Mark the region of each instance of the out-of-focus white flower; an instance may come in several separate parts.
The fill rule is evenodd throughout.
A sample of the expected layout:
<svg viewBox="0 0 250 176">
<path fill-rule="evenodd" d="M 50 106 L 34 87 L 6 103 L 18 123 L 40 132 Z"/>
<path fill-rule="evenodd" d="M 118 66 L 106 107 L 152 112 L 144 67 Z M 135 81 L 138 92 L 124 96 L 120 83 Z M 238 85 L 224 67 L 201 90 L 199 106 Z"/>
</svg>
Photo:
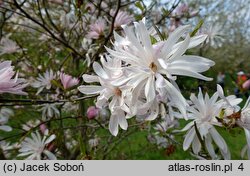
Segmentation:
<svg viewBox="0 0 250 176">
<path fill-rule="evenodd" d="M 249 79 L 243 83 L 242 86 L 243 89 L 248 90 L 250 89 L 250 79 Z"/>
<path fill-rule="evenodd" d="M 20 78 L 18 78 L 18 74 L 14 75 L 16 74 L 15 73 L 13 69 L 15 67 L 11 66 L 11 61 L 5 61 L 0 63 L 0 94 L 3 93 L 9 93 L 22 95 L 26 95 L 28 94 L 21 89 L 23 89 L 28 85 L 26 81 L 24 79 Z M 13 76 L 15 75 L 15 77 Z"/>
<path fill-rule="evenodd" d="M 91 148 L 95 148 L 99 145 L 100 139 L 101 138 L 96 137 L 92 139 L 91 139 L 88 141 L 89 145 Z"/>
<path fill-rule="evenodd" d="M 189 13 L 189 6 L 187 4 L 183 3 L 184 4 L 181 4 L 176 8 L 175 13 L 176 15 L 181 16 Z"/>
<path fill-rule="evenodd" d="M 2 149 L 3 155 L 4 155 L 6 159 L 10 159 L 9 158 L 11 155 L 11 151 L 15 149 L 18 149 L 20 147 L 18 143 L 12 143 L 4 141 L 0 141 L 0 148 Z"/>
<path fill-rule="evenodd" d="M 247 151 L 248 159 L 250 159 L 250 97 L 249 97 L 246 102 L 244 106 L 241 111 L 241 116 L 236 122 L 238 125 L 239 126 L 243 128 L 245 133 L 247 144 L 247 146 L 242 149 L 242 156 L 244 156 L 245 151 Z"/>
<path fill-rule="evenodd" d="M 13 41 L 8 38 L 2 38 L 2 40 L 0 42 L 0 56 L 4 54 L 9 54 L 14 53 L 20 50 L 19 46 L 16 44 L 17 43 Z"/>
<path fill-rule="evenodd" d="M 45 159 L 56 160 L 56 156 L 47 149 L 48 144 L 52 142 L 56 137 L 54 134 L 49 136 L 48 133 L 48 129 L 46 133 L 43 138 L 37 130 L 35 133 L 31 133 L 31 138 L 27 136 L 21 144 L 21 148 L 19 150 L 20 154 L 18 154 L 19 157 L 28 156 L 26 159 L 29 160 L 34 160 L 32 159 L 38 160 Z M 42 158 L 42 154 L 43 154 L 48 158 Z"/>
<path fill-rule="evenodd" d="M 130 15 L 125 11 L 119 11 L 115 19 L 114 26 L 116 28 L 123 26 L 121 25 L 126 25 L 132 22 L 133 20 L 134 22 L 134 19 L 132 15 Z M 111 16 L 114 16 L 115 12 L 114 10 L 111 10 Z"/>
<path fill-rule="evenodd" d="M 14 115 L 13 111 L 12 110 L 8 108 L 2 107 L 0 110 L 0 130 L 6 131 L 8 132 L 12 130 L 13 129 L 9 126 L 5 125 L 8 121 L 9 117 Z"/>
<path fill-rule="evenodd" d="M 157 124 L 156 125 L 154 128 L 156 130 L 162 132 L 166 132 L 167 130 L 175 127 L 178 126 L 178 121 L 175 120 L 177 119 L 173 119 L 173 121 L 171 118 L 167 117 L 165 118 L 164 119 L 164 120 Z"/>
<path fill-rule="evenodd" d="M 31 82 L 31 86 L 38 89 L 37 94 L 36 92 L 37 96 L 40 92 L 42 92 L 44 88 L 48 89 L 48 91 L 51 87 L 52 86 L 51 82 L 54 78 L 55 80 L 56 74 L 55 76 L 52 70 L 46 70 L 45 74 L 44 72 L 43 75 L 39 74 L 39 76 L 32 84 Z"/>
<path fill-rule="evenodd" d="M 65 144 L 68 149 L 71 150 L 76 146 L 77 146 L 78 142 L 74 139 L 70 130 L 68 129 L 64 131 L 64 134 L 66 142 Z"/>
<path fill-rule="evenodd" d="M 215 47 L 219 47 L 221 46 L 223 41 L 224 41 L 223 34 L 221 32 L 222 27 L 220 27 L 217 25 L 213 25 L 209 26 L 206 26 L 201 28 L 200 31 L 201 34 L 206 34 L 208 36 L 206 40 L 206 42 L 212 46 L 212 47 L 217 48 Z"/>
<path fill-rule="evenodd" d="M 158 148 L 167 148 L 167 147 L 169 144 L 166 138 L 156 135 L 155 137 L 156 141 L 156 146 L 157 144 Z"/>
<path fill-rule="evenodd" d="M 78 105 L 77 103 L 67 102 L 63 105 L 63 111 L 72 112 L 76 112 L 77 111 L 79 106 Z M 73 113 L 72 116 L 74 115 Z"/>
<path fill-rule="evenodd" d="M 188 131 L 183 143 L 183 149 L 186 150 L 192 145 L 193 152 L 197 155 L 201 150 L 201 143 L 198 137 L 197 132 L 195 128 L 195 123 L 199 133 L 203 141 L 210 156 L 214 159 L 218 158 L 216 154 L 214 149 L 213 142 L 218 146 L 222 155 L 226 159 L 230 159 L 230 152 L 224 140 L 221 136 L 217 131 L 214 126 L 223 126 L 216 118 L 221 110 L 222 109 L 221 104 L 217 104 L 218 95 L 217 91 L 210 99 L 207 93 L 204 99 L 200 88 L 199 93 L 197 98 L 192 94 L 190 98 L 193 104 L 188 110 L 189 112 L 189 118 L 194 120 L 187 124 L 181 131 Z"/>
<path fill-rule="evenodd" d="M 42 112 L 42 119 L 44 120 L 49 119 L 53 117 L 58 117 L 60 115 L 60 111 L 58 110 L 56 106 L 60 103 L 47 103 L 42 105 L 41 106 L 40 112 L 41 110 Z"/>
<path fill-rule="evenodd" d="M 234 95 L 230 95 L 226 97 L 225 98 L 224 92 L 222 88 L 218 83 L 217 85 L 217 90 L 218 94 L 221 99 L 221 100 L 218 101 L 217 104 L 220 104 L 221 107 L 224 111 L 224 117 L 222 118 L 226 118 L 226 116 L 229 116 L 234 113 L 239 111 L 240 109 L 241 108 L 237 105 L 239 104 L 243 101 L 242 100 L 241 98 L 238 98 Z"/>
<path fill-rule="evenodd" d="M 104 35 L 104 31 L 105 29 L 106 23 L 104 19 L 101 18 L 99 19 L 94 23 L 90 25 L 90 30 L 88 34 L 87 35 L 88 38 L 93 39 L 97 39 Z"/>
<path fill-rule="evenodd" d="M 77 19 L 73 11 L 71 11 L 68 13 L 67 13 L 64 11 L 60 11 L 60 20 L 62 27 L 69 29 L 71 29 L 76 23 Z"/>
<path fill-rule="evenodd" d="M 78 79 L 73 77 L 70 75 L 64 73 L 60 73 L 60 78 L 61 82 L 63 85 L 64 89 L 67 89 L 77 85 L 79 82 L 79 80 Z"/>
</svg>

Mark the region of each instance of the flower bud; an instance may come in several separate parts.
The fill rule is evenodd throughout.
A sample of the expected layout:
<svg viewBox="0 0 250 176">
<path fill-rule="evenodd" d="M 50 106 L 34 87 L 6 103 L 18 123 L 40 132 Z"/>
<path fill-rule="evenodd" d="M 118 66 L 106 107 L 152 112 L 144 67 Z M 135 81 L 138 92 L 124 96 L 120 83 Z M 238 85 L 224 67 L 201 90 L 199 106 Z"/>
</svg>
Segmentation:
<svg viewBox="0 0 250 176">
<path fill-rule="evenodd" d="M 99 109 L 94 106 L 90 106 L 87 111 L 87 115 L 88 119 L 92 119 L 96 117 L 96 115 L 97 117 L 99 113 Z"/>
</svg>

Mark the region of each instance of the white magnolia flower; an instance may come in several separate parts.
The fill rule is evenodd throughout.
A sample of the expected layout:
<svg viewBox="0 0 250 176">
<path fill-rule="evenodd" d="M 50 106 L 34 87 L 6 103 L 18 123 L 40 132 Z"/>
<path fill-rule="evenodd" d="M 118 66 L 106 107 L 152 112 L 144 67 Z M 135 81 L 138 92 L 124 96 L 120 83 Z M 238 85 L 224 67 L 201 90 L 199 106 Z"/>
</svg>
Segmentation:
<svg viewBox="0 0 250 176">
<path fill-rule="evenodd" d="M 202 28 L 200 33 L 205 34 L 208 36 L 206 40 L 206 44 L 207 43 L 213 47 L 215 47 L 213 48 L 219 47 L 221 46 L 223 41 L 224 41 L 223 34 L 221 33 L 222 29 L 223 28 L 217 25 L 209 25 L 211 26 L 206 26 Z"/>
<path fill-rule="evenodd" d="M 18 143 L 12 143 L 4 141 L 0 141 L 0 147 L 4 156 L 5 156 L 5 158 L 9 159 L 11 157 L 12 151 L 19 148 L 20 147 Z"/>
<path fill-rule="evenodd" d="M 21 144 L 21 149 L 19 149 L 20 154 L 18 155 L 19 157 L 28 156 L 26 159 L 28 160 L 32 160 L 34 159 L 38 160 L 45 159 L 40 155 L 44 154 L 47 158 L 48 159 L 52 160 L 56 160 L 56 156 L 48 150 L 46 149 L 47 145 L 53 141 L 56 137 L 54 134 L 49 136 L 48 135 L 48 129 L 47 131 L 43 137 L 41 137 L 40 132 L 39 134 L 37 130 L 35 133 L 31 133 L 31 138 L 27 136 Z"/>
<path fill-rule="evenodd" d="M 132 86 L 133 90 L 133 98 L 130 107 L 134 107 L 136 109 L 140 109 L 138 102 L 141 97 L 145 97 L 146 101 L 143 109 L 151 107 L 155 102 L 156 95 L 162 92 L 167 92 L 168 97 L 165 97 L 170 101 L 181 111 L 184 116 L 186 111 L 187 103 L 179 91 L 175 82 L 177 75 L 191 76 L 192 77 L 205 80 L 212 80 L 200 74 L 202 72 L 207 70 L 214 65 L 214 62 L 208 59 L 199 56 L 189 55 L 185 55 L 186 50 L 194 47 L 202 43 L 206 39 L 206 35 L 203 35 L 194 37 L 190 37 L 188 33 L 190 29 L 190 26 L 181 26 L 172 33 L 170 35 L 168 39 L 164 41 L 159 41 L 153 44 L 151 41 L 149 30 L 145 27 L 145 21 L 134 22 L 134 26 L 123 26 L 125 37 L 123 37 L 115 33 L 114 50 L 106 48 L 108 52 L 116 58 L 125 62 L 123 69 L 127 73 L 112 82 L 114 85 L 119 86 L 125 84 Z M 157 117 L 157 112 L 154 116 L 149 118 L 151 120 Z M 185 39 L 181 41 L 180 40 L 185 34 Z"/>
<path fill-rule="evenodd" d="M 42 112 L 42 120 L 50 119 L 50 118 L 54 117 L 58 117 L 60 114 L 60 112 L 56 106 L 59 104 L 57 103 L 47 103 L 42 105 L 41 106 L 40 112 L 41 110 Z"/>
<path fill-rule="evenodd" d="M 89 145 L 91 148 L 95 148 L 99 145 L 100 139 L 101 138 L 96 137 L 94 138 L 93 138 L 88 141 Z"/>
<path fill-rule="evenodd" d="M 17 51 L 21 49 L 19 47 L 16 43 L 16 42 L 13 41 L 8 38 L 2 38 L 2 40 L 0 42 L 0 55 L 7 54 L 9 54 L 17 52 Z"/>
<path fill-rule="evenodd" d="M 101 108 L 106 107 L 109 103 L 109 108 L 111 112 L 111 116 L 109 124 L 109 130 L 115 137 L 118 133 L 118 126 L 125 130 L 127 129 L 128 125 L 126 119 L 127 113 L 129 113 L 129 109 L 126 103 L 126 98 L 128 91 L 126 86 L 115 86 L 110 83 L 114 80 L 120 77 L 123 73 L 121 69 L 121 61 L 118 59 L 113 59 L 106 55 L 106 60 L 102 56 L 101 61 L 103 67 L 98 63 L 94 61 L 93 67 L 94 71 L 98 76 L 89 75 L 83 74 L 83 80 L 88 83 L 99 82 L 101 86 L 93 85 L 83 85 L 78 87 L 79 91 L 85 94 L 99 94 L 98 99 L 97 97 L 96 107 Z"/>
<path fill-rule="evenodd" d="M 247 101 L 241 111 L 241 115 L 240 119 L 239 119 L 235 122 L 241 127 L 244 129 L 245 134 L 247 142 L 247 146 L 243 148 L 242 152 L 242 156 L 247 150 L 248 158 L 249 160 L 250 158 L 250 96 Z"/>
<path fill-rule="evenodd" d="M 8 108 L 2 107 L 0 110 L 0 130 L 7 131 L 7 132 L 12 130 L 12 128 L 10 126 L 6 125 L 5 125 L 8 121 L 9 117 L 14 115 L 13 111 L 12 110 Z"/>
<path fill-rule="evenodd" d="M 98 63 L 93 63 L 93 69 L 98 76 L 87 75 L 83 75 L 84 81 L 88 83 L 95 82 L 99 82 L 102 86 L 80 86 L 79 89 L 83 94 L 100 94 L 96 103 L 96 107 L 103 107 L 108 104 L 111 111 L 111 116 L 109 128 L 113 135 L 117 135 L 119 126 L 124 129 L 127 129 L 127 124 L 126 117 L 136 115 L 145 117 L 145 120 L 154 120 L 159 114 L 159 101 L 165 102 L 172 107 L 177 107 L 184 117 L 186 117 L 186 108 L 188 104 L 185 99 L 181 94 L 175 81 L 177 75 L 189 76 L 205 80 L 212 80 L 200 74 L 209 69 L 215 62 L 202 57 L 189 55 L 184 55 L 187 49 L 192 48 L 200 44 L 206 39 L 205 35 L 190 37 L 188 33 L 190 28 L 189 26 L 184 26 L 179 28 L 168 37 L 167 41 L 158 41 L 155 43 L 151 43 L 151 33 L 146 27 L 144 21 L 134 22 L 134 26 L 123 26 L 125 37 L 120 36 L 116 33 L 114 33 L 115 40 L 113 49 L 106 48 L 113 58 L 106 56 L 107 62 L 103 57 L 101 60 L 103 67 Z M 185 40 L 179 40 L 186 34 Z M 160 101 L 157 96 L 164 97 Z"/>
<path fill-rule="evenodd" d="M 41 123 L 41 121 L 37 119 L 35 120 L 31 119 L 33 120 L 29 120 L 27 123 L 22 125 L 22 129 L 26 131 L 28 131 L 37 126 Z"/>
<path fill-rule="evenodd" d="M 23 89 L 28 85 L 25 79 L 19 78 L 18 77 L 18 73 L 15 73 L 14 68 L 15 67 L 11 66 L 11 61 L 2 61 L 4 62 L 0 62 L 0 94 L 5 93 L 9 93 L 22 95 L 26 95 L 28 94 L 21 89 Z"/>
<path fill-rule="evenodd" d="M 38 95 L 39 93 L 43 91 L 44 87 L 45 88 L 49 90 L 51 87 L 51 82 L 54 78 L 55 80 L 56 74 L 55 76 L 52 70 L 46 70 L 45 74 L 44 72 L 43 75 L 39 74 L 39 76 L 36 81 L 31 84 L 33 86 L 31 87 L 38 88 L 38 90 L 36 94 Z"/>
<path fill-rule="evenodd" d="M 218 96 L 217 91 L 210 99 L 207 93 L 204 99 L 200 88 L 199 93 L 197 98 L 192 94 L 190 98 L 193 104 L 188 110 L 189 112 L 189 118 L 194 120 L 188 124 L 181 130 L 184 131 L 188 130 L 187 134 L 185 137 L 183 145 L 183 149 L 186 150 L 192 145 L 192 149 L 194 154 L 198 155 L 201 150 L 201 146 L 202 146 L 195 129 L 195 123 L 199 133 L 205 145 L 208 152 L 212 159 L 216 159 L 217 157 L 214 149 L 213 142 L 218 146 L 222 155 L 226 159 L 230 159 L 230 153 L 228 149 L 227 145 L 221 135 L 217 131 L 214 126 L 222 126 L 221 122 L 218 122 L 216 118 L 221 110 L 221 104 L 217 102 Z"/>
<path fill-rule="evenodd" d="M 226 97 L 225 98 L 224 92 L 222 88 L 218 83 L 217 85 L 217 90 L 218 94 L 221 99 L 221 100 L 217 102 L 220 104 L 221 104 L 222 108 L 225 109 L 225 115 L 228 116 L 235 112 L 238 112 L 240 109 L 241 108 L 237 105 L 239 104 L 243 101 L 242 100 L 241 98 L 237 98 L 235 95 L 230 95 Z"/>
</svg>

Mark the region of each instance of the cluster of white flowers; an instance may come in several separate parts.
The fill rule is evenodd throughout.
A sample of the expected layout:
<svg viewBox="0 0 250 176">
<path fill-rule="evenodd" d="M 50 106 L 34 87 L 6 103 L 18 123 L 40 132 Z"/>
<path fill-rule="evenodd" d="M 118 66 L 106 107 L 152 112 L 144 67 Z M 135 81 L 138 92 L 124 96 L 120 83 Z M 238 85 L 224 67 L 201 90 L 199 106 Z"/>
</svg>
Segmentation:
<svg viewBox="0 0 250 176">
<path fill-rule="evenodd" d="M 108 105 L 111 113 L 109 128 L 111 133 L 116 136 L 118 133 L 118 124 L 122 129 L 126 130 L 128 126 L 126 119 L 138 115 L 144 115 L 146 120 L 154 120 L 159 114 L 159 103 L 164 102 L 170 107 L 177 107 L 184 117 L 187 118 L 186 111 L 188 104 L 180 92 L 178 87 L 175 81 L 178 75 L 188 76 L 205 80 L 212 80 L 200 74 L 214 65 L 213 61 L 199 56 L 189 55 L 185 55 L 186 50 L 194 47 L 200 44 L 206 39 L 206 35 L 190 37 L 190 26 L 181 26 L 169 36 L 167 40 L 160 41 L 155 38 L 156 42 L 152 43 L 152 35 L 150 31 L 146 26 L 144 18 L 143 21 L 135 22 L 133 26 L 126 25 L 122 26 L 124 31 L 124 38 L 115 32 L 114 33 L 115 40 L 113 49 L 107 48 L 108 53 L 101 58 L 101 65 L 94 61 L 93 68 L 97 76 L 91 75 L 83 75 L 83 78 L 86 83 L 99 82 L 101 86 L 91 85 L 84 85 L 79 87 L 80 91 L 85 94 L 99 94 L 96 104 L 97 108 L 102 108 Z"/>
</svg>

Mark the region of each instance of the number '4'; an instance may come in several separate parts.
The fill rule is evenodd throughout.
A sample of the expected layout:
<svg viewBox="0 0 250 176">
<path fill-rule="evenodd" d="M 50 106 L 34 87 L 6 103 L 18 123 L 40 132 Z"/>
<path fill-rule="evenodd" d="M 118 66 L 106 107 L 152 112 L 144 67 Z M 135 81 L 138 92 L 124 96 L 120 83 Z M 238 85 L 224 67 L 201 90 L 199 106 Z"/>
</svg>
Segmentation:
<svg viewBox="0 0 250 176">
<path fill-rule="evenodd" d="M 244 170 L 243 163 L 241 163 L 238 168 L 239 170 L 243 171 Z"/>
</svg>

